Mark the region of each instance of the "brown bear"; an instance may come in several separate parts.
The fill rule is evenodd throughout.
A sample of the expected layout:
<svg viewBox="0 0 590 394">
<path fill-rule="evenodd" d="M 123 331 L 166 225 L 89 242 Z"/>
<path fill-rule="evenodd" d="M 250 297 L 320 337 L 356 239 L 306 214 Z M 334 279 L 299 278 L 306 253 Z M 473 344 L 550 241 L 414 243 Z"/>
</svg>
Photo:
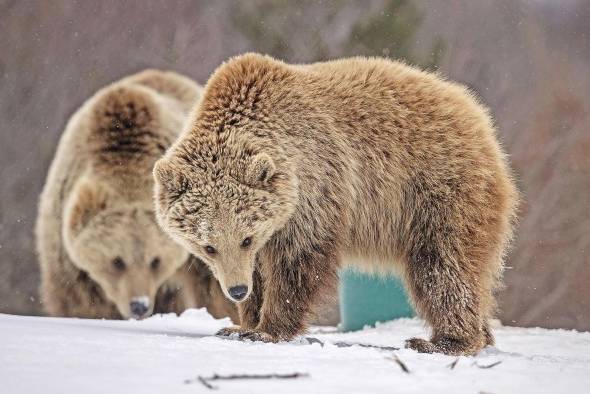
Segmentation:
<svg viewBox="0 0 590 394">
<path fill-rule="evenodd" d="M 159 223 L 172 237 L 209 265 L 226 295 L 238 303 L 242 327 L 222 330 L 221 336 L 237 332 L 243 338 L 267 341 L 287 340 L 304 331 L 308 318 L 321 296 L 335 291 L 338 269 L 346 262 L 368 271 L 383 273 L 395 272 L 404 279 L 416 309 L 432 328 L 431 340 L 412 338 L 405 345 L 421 352 L 440 352 L 448 354 L 473 354 L 494 340 L 487 324 L 495 309 L 493 290 L 498 286 L 504 255 L 512 233 L 518 196 L 507 162 L 487 111 L 466 88 L 399 62 L 384 59 L 359 57 L 305 65 L 290 65 L 267 56 L 248 54 L 234 58 L 217 68 L 205 87 L 203 97 L 182 135 L 154 166 L 156 211 Z"/>
<path fill-rule="evenodd" d="M 176 291 L 175 310 L 180 311 L 187 307 L 208 303 L 210 300 L 196 299 L 198 289 L 186 287 L 195 284 L 206 268 L 190 265 L 188 252 L 174 242 L 159 227 L 154 216 L 152 167 L 155 162 L 177 137 L 183 123 L 199 98 L 202 88 L 186 77 L 170 72 L 147 70 L 106 86 L 86 102 L 71 118 L 61 139 L 41 196 L 36 231 L 38 252 L 42 277 L 41 293 L 45 309 L 50 315 L 95 318 L 142 318 L 152 313 L 158 288 L 175 289 L 186 284 L 184 292 Z"/>
</svg>

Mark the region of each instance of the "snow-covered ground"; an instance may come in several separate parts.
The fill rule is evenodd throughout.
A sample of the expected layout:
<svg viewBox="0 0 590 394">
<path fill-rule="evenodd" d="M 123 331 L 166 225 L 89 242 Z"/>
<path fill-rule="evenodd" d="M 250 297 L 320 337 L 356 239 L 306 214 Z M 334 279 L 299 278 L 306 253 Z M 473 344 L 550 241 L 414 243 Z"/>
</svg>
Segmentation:
<svg viewBox="0 0 590 394">
<path fill-rule="evenodd" d="M 0 315 L 0 393 L 15 393 L 203 393 L 211 390 L 197 380 L 198 376 L 246 374 L 299 373 L 308 375 L 293 379 L 227 380 L 209 381 L 219 392 L 260 393 L 407 393 L 586 393 L 590 392 L 590 334 L 571 331 L 496 327 L 497 346 L 485 350 L 475 357 L 456 357 L 420 354 L 403 348 L 403 339 L 428 334 L 418 319 L 403 319 L 354 333 L 337 333 L 335 329 L 315 328 L 307 335 L 324 343 L 308 343 L 304 339 L 288 343 L 272 344 L 234 341 L 211 336 L 220 328 L 230 324 L 229 319 L 215 320 L 203 310 L 191 310 L 178 317 L 173 315 L 155 316 L 143 321 L 113 321 L 28 317 Z M 342 342 L 401 347 L 397 351 L 357 346 L 343 347 L 335 345 Z M 409 374 L 403 371 L 396 357 L 409 369 Z"/>
</svg>

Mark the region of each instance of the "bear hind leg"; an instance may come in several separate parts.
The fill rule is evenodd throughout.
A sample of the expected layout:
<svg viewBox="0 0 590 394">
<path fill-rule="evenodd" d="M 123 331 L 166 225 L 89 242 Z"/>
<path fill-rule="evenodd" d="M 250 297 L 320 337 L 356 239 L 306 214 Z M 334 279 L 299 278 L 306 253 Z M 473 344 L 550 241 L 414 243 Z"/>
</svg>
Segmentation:
<svg viewBox="0 0 590 394">
<path fill-rule="evenodd" d="M 408 288 L 419 313 L 432 327 L 432 336 L 430 341 L 418 338 L 412 338 L 406 342 L 406 347 L 425 353 L 438 352 L 451 355 L 465 355 L 474 354 L 493 341 L 486 319 L 489 314 L 483 301 L 488 291 L 485 288 L 486 280 L 469 263 L 445 254 L 436 248 L 436 242 L 429 242 L 413 255 L 408 268 L 407 276 Z"/>
</svg>

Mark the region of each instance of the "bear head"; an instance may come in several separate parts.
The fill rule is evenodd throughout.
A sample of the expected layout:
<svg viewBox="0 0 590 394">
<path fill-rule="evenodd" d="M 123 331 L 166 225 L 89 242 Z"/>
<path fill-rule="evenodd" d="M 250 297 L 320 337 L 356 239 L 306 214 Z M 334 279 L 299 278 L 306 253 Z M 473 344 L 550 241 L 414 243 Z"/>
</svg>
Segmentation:
<svg viewBox="0 0 590 394">
<path fill-rule="evenodd" d="M 101 287 L 109 301 L 113 302 L 123 318 L 142 318 L 150 315 L 153 310 L 156 294 L 161 285 L 188 259 L 188 253 L 159 228 L 155 218 L 151 201 L 145 204 L 125 202 L 107 185 L 95 180 L 85 179 L 76 185 L 65 207 L 63 234 L 66 250 L 73 263 Z"/>
<path fill-rule="evenodd" d="M 293 212 L 297 197 L 296 186 L 287 173 L 280 170 L 271 156 L 264 152 L 244 151 L 239 148 L 235 151 L 229 146 L 223 147 L 203 140 L 199 153 L 194 152 L 188 157 L 182 154 L 176 155 L 174 146 L 153 168 L 156 181 L 155 194 L 156 215 L 160 224 L 178 243 L 205 262 L 219 281 L 225 295 L 231 300 L 237 302 L 245 300 L 252 290 L 252 279 L 258 252 L 277 231 L 282 228 Z"/>
</svg>

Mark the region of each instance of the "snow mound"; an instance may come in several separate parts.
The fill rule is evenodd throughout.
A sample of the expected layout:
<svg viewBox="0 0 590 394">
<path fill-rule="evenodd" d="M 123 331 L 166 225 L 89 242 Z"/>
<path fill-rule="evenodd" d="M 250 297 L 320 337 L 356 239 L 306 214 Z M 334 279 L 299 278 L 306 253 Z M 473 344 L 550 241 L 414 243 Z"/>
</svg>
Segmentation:
<svg viewBox="0 0 590 394">
<path fill-rule="evenodd" d="M 401 319 L 353 333 L 339 333 L 332 327 L 314 327 L 307 336 L 288 343 L 271 344 L 223 339 L 212 336 L 216 331 L 231 324 L 229 319 L 214 319 L 203 309 L 187 311 L 180 316 L 172 314 L 154 316 L 142 321 L 115 321 L 13 316 L 0 314 L 0 381 L 5 392 L 20 393 L 190 393 L 210 391 L 204 384 L 209 384 L 223 392 L 239 389 L 258 393 L 299 393 L 304 392 L 327 393 L 431 392 L 450 393 L 551 393 L 555 392 L 582 393 L 590 386 L 590 333 L 576 331 L 496 327 L 497 346 L 486 349 L 474 357 L 455 357 L 421 354 L 403 348 L 403 340 L 415 336 L 428 337 L 423 322 L 417 319 Z M 200 381 L 198 376 L 206 378 L 217 375 L 295 374 L 303 374 L 290 379 L 247 379 Z"/>
</svg>

